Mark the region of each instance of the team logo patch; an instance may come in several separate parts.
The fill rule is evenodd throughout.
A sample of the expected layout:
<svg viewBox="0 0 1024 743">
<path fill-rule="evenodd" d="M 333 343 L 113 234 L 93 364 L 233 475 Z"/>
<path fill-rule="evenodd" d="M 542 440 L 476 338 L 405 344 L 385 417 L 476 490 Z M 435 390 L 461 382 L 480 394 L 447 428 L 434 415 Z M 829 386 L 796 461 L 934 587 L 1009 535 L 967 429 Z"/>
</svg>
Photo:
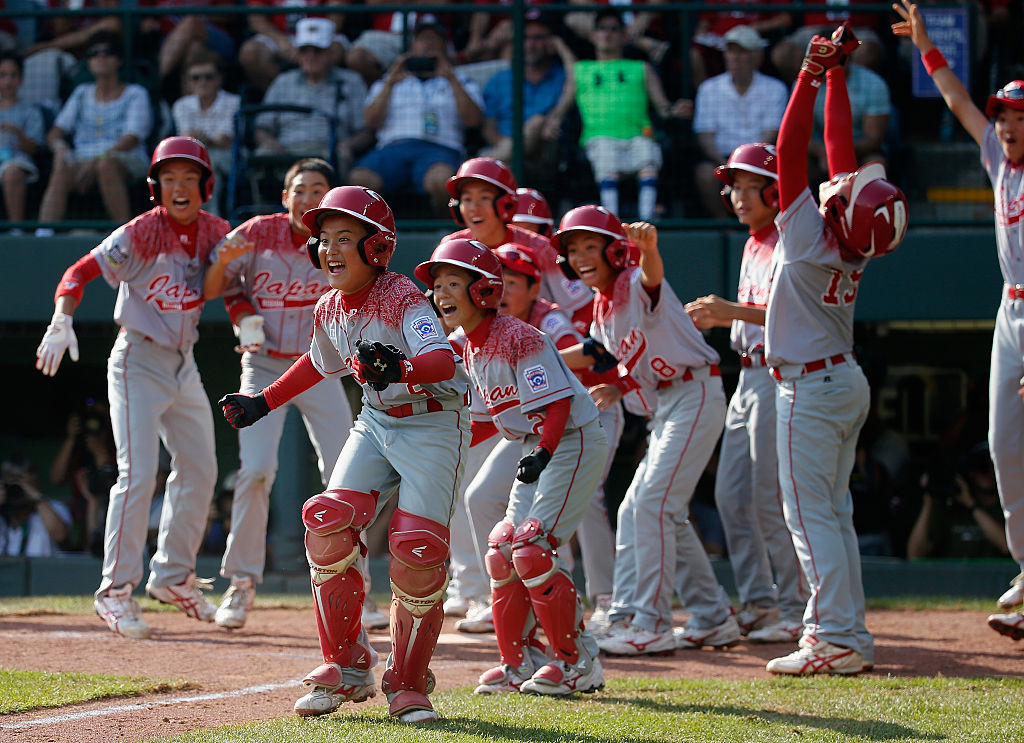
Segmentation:
<svg viewBox="0 0 1024 743">
<path fill-rule="evenodd" d="M 548 388 L 548 380 L 545 367 L 539 365 L 524 370 L 524 377 L 532 393 L 538 393 Z"/>
<path fill-rule="evenodd" d="M 422 316 L 412 321 L 411 326 L 412 329 L 420 340 L 425 340 L 439 337 L 436 322 L 434 318 L 429 316 Z"/>
<path fill-rule="evenodd" d="M 105 252 L 105 256 L 108 262 L 113 266 L 117 266 L 127 260 L 127 253 L 120 243 L 114 242 Z"/>
</svg>

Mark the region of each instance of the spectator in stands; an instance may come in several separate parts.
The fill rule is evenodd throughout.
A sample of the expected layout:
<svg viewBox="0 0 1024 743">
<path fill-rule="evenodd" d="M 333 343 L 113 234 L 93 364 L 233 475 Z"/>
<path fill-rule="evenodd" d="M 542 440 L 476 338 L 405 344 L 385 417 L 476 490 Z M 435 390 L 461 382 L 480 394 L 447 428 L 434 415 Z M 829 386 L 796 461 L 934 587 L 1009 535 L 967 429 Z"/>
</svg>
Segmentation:
<svg viewBox="0 0 1024 743">
<path fill-rule="evenodd" d="M 22 222 L 25 218 L 26 185 L 39 179 L 39 171 L 32 158 L 43 140 L 45 132 L 41 110 L 37 106 L 20 100 L 18 91 L 22 80 L 23 65 L 20 57 L 15 52 L 0 52 L 0 176 L 7 219 L 13 222 Z M 11 229 L 11 234 L 21 234 L 21 229 Z"/>
<path fill-rule="evenodd" d="M 414 28 L 424 16 L 441 25 L 444 30 L 445 38 L 449 38 L 449 31 L 437 17 L 431 14 L 421 14 L 412 10 L 402 12 L 389 12 L 372 14 L 372 28 L 365 30 L 357 37 L 346 55 L 346 64 L 348 68 L 358 72 L 369 86 L 382 77 L 386 71 L 390 70 L 404 50 L 404 32 L 408 26 Z M 368 6 L 395 4 L 390 0 L 365 0 L 364 4 Z M 443 4 L 428 0 L 411 0 L 404 5 L 411 6 L 418 4 L 438 5 Z"/>
<path fill-rule="evenodd" d="M 37 32 L 39 39 L 25 49 L 25 58 L 45 50 L 52 50 L 68 52 L 80 56 L 92 42 L 94 34 L 104 31 L 114 33 L 120 36 L 123 31 L 121 14 L 109 15 L 64 15 L 48 17 Z M 118 0 L 96 0 L 84 2 L 83 6 L 91 9 L 100 8 L 108 8 L 113 11 L 120 7 Z M 59 7 L 70 8 L 71 2 L 46 3 Z"/>
<path fill-rule="evenodd" d="M 372 136 L 363 126 L 363 108 L 366 97 L 366 87 L 360 76 L 352 71 L 331 66 L 328 50 L 334 41 L 335 29 L 333 22 L 325 18 L 305 18 L 296 23 L 296 35 L 293 42 L 298 51 L 299 67 L 280 74 L 276 77 L 264 96 L 263 103 L 306 106 L 336 117 L 336 152 L 328 152 L 329 132 L 327 118 L 299 113 L 267 112 L 256 116 L 254 136 L 259 147 L 258 153 L 288 155 L 298 157 L 313 156 L 337 162 L 339 175 L 346 173 L 356 153 L 365 149 L 372 143 Z"/>
<path fill-rule="evenodd" d="M 98 185 L 104 206 L 111 221 L 128 222 L 133 215 L 128 190 L 128 183 L 145 177 L 149 164 L 144 142 L 151 131 L 153 118 L 148 92 L 138 84 L 124 84 L 118 76 L 123 57 L 121 39 L 115 34 L 104 31 L 95 34 L 87 52 L 88 67 L 95 81 L 77 86 L 59 113 L 45 140 L 53 153 L 53 169 L 42 199 L 39 216 L 40 222 L 55 223 L 64 217 L 69 192 L 86 192 Z M 52 228 L 42 228 L 36 232 L 38 236 L 52 235 Z"/>
<path fill-rule="evenodd" d="M 377 135 L 377 147 L 357 162 L 350 175 L 350 182 L 381 192 L 389 192 L 410 185 L 427 196 L 438 214 L 447 214 L 449 196 L 446 184 L 464 158 L 465 128 L 479 126 L 482 120 L 482 97 L 476 84 L 453 68 L 447 52 L 446 30 L 433 16 L 425 15 L 417 22 L 408 52 L 398 57 L 384 78 L 374 83 L 369 92 L 364 113 L 366 123 Z"/>
<path fill-rule="evenodd" d="M 214 214 L 221 215 L 220 199 L 231 165 L 231 148 L 234 135 L 234 117 L 240 106 L 240 96 L 226 91 L 222 88 L 223 76 L 222 60 L 217 53 L 206 49 L 201 49 L 190 55 L 185 65 L 185 82 L 188 93 L 173 103 L 172 112 L 176 134 L 193 137 L 207 146 L 216 176 L 213 195 L 206 209 Z"/>
<path fill-rule="evenodd" d="M 763 58 L 764 43 L 759 33 L 749 26 L 735 26 L 724 35 L 726 72 L 703 81 L 697 91 L 693 127 L 704 159 L 695 166 L 695 178 L 700 200 L 706 212 L 713 217 L 725 219 L 731 217 L 720 196 L 721 182 L 714 174 L 718 163 L 725 162 L 736 147 L 749 142 L 774 143 L 788 100 L 788 91 L 782 82 L 757 71 Z"/>
<path fill-rule="evenodd" d="M 692 101 L 678 101 L 673 104 L 666 97 L 659 77 L 650 62 L 624 58 L 625 28 L 619 11 L 611 8 L 598 11 L 592 37 L 597 59 L 575 62 L 567 82 L 573 92 L 583 125 L 580 143 L 584 148 L 600 191 L 600 204 L 613 213 L 619 214 L 619 182 L 622 177 L 637 175 L 639 220 L 649 220 L 654 217 L 657 200 L 658 176 L 662 161 L 661 149 L 655 139 L 648 111 L 650 106 L 661 120 L 674 116 L 687 118 L 692 112 Z M 549 136 L 558 130 L 569 106 L 561 103 L 548 118 Z"/>
<path fill-rule="evenodd" d="M 143 16 L 139 23 L 141 32 L 154 34 L 157 66 L 160 81 L 168 85 L 176 96 L 178 89 L 178 82 L 175 75 L 189 55 L 201 49 L 210 49 L 216 52 L 224 59 L 234 59 L 237 54 L 237 46 L 229 29 L 231 17 L 223 15 L 205 14 L 184 14 L 186 15 Z M 198 7 L 209 7 L 235 5 L 233 0 L 153 0 L 139 0 L 139 4 L 145 6 L 169 7 L 183 5 Z"/>
<path fill-rule="evenodd" d="M 35 463 L 22 455 L 15 455 L 4 460 L 0 469 L 2 476 L 0 483 L 0 556 L 50 557 L 56 553 L 60 542 L 67 538 L 71 524 L 70 512 L 64 504 L 44 496 L 39 490 Z"/>
<path fill-rule="evenodd" d="M 624 46 L 631 47 L 656 66 L 660 65 L 669 47 L 669 43 L 648 33 L 656 18 L 656 14 L 648 11 L 640 11 L 624 10 L 619 15 L 619 19 L 623 24 L 623 32 Z M 601 18 L 600 12 L 590 11 L 571 11 L 565 15 L 565 25 L 582 40 L 593 42 L 594 31 Z M 641 7 L 657 3 L 645 3 L 640 0 L 614 0 L 608 4 L 616 6 Z M 571 4 L 584 5 L 594 5 L 590 0 L 570 0 Z"/>
<path fill-rule="evenodd" d="M 698 86 L 709 77 L 720 74 L 726 70 L 724 54 L 726 47 L 725 34 L 737 26 L 746 26 L 751 28 L 764 38 L 770 38 L 789 28 L 792 22 L 791 14 L 783 10 L 773 13 L 738 10 L 742 6 L 726 1 L 729 11 L 706 11 L 701 14 L 695 27 L 690 51 L 691 71 L 691 79 L 694 86 Z"/>
<path fill-rule="evenodd" d="M 809 6 L 828 6 L 820 11 L 805 12 L 803 25 L 775 44 L 771 51 L 771 60 L 782 79 L 790 85 L 795 81 L 809 43 L 815 34 L 828 38 L 834 29 L 845 21 L 860 41 L 860 45 L 850 56 L 857 64 L 868 67 L 879 73 L 883 71 L 885 53 L 877 31 L 879 16 L 872 12 L 851 12 L 849 8 L 861 4 L 871 4 L 873 0 L 844 0 L 838 3 L 831 0 L 808 0 Z"/>
</svg>

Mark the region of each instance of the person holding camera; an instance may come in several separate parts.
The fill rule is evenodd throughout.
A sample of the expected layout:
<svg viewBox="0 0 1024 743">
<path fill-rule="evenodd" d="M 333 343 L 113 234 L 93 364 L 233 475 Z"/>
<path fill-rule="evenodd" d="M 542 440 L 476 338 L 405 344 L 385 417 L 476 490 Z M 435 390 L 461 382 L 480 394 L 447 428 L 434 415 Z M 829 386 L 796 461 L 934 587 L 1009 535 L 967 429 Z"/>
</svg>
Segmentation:
<svg viewBox="0 0 1024 743">
<path fill-rule="evenodd" d="M 63 504 L 45 497 L 39 490 L 35 463 L 21 455 L 16 455 L 6 459 L 2 464 L 2 480 L 0 484 L 0 556 L 50 557 L 57 552 L 59 543 L 66 539 L 70 531 L 71 517 L 68 508 Z"/>
<path fill-rule="evenodd" d="M 448 53 L 448 41 L 445 29 L 433 15 L 421 16 L 415 27 L 408 52 L 398 57 L 385 76 L 370 88 L 364 113 L 365 125 L 376 131 L 377 146 L 356 163 L 349 176 L 349 182 L 380 192 L 394 190 L 410 186 L 427 197 L 437 214 L 447 214 L 449 195 L 446 184 L 465 157 L 464 137 L 466 128 L 481 125 L 483 99 L 477 84 L 464 75 L 454 71 Z"/>
</svg>

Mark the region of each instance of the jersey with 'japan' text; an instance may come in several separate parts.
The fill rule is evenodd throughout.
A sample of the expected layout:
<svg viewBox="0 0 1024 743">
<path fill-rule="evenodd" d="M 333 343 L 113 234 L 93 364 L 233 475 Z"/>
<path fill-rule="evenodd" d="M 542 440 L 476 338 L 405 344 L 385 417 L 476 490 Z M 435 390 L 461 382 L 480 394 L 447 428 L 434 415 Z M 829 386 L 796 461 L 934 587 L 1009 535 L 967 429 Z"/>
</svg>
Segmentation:
<svg viewBox="0 0 1024 743">
<path fill-rule="evenodd" d="M 1024 163 L 1006 159 L 991 122 L 986 129 L 982 139 L 981 160 L 993 186 L 995 219 L 998 259 L 1004 282 L 1011 286 L 1024 286 L 1024 222 Z"/>
<path fill-rule="evenodd" d="M 767 305 L 771 285 L 772 263 L 772 255 L 779 235 L 773 222 L 749 237 L 744 247 L 739 278 L 737 300 L 739 304 L 765 309 Z M 748 353 L 753 349 L 764 344 L 764 327 L 758 324 L 739 320 L 733 320 L 730 333 L 731 347 L 737 352 Z"/>
</svg>

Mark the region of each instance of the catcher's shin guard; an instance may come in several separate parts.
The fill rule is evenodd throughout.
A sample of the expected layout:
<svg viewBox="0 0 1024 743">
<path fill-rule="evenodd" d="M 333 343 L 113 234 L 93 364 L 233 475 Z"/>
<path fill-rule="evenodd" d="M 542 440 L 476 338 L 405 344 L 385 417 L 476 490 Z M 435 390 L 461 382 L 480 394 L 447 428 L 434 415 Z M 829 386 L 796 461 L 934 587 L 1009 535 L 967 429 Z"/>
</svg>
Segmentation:
<svg viewBox="0 0 1024 743">
<path fill-rule="evenodd" d="M 358 532 L 371 521 L 375 513 L 377 495 L 343 490 L 334 490 L 314 496 L 303 505 L 302 518 L 306 528 L 305 543 L 313 596 L 315 602 L 318 633 L 324 660 L 345 667 L 370 668 L 370 650 L 357 642 L 361 625 L 361 610 L 365 595 L 362 575 L 354 564 L 362 547 Z"/>
<path fill-rule="evenodd" d="M 542 530 L 540 522 L 534 518 L 529 518 L 519 525 L 513 537 L 512 556 L 514 566 L 526 587 L 536 619 L 544 631 L 556 659 L 575 665 L 579 659 L 577 640 L 582 612 L 577 591 L 569 575 L 560 569 L 555 552 L 557 541 Z"/>
<path fill-rule="evenodd" d="M 382 678 L 382 689 L 391 696 L 403 691 L 414 692 L 417 696 L 427 694 L 430 677 L 428 667 L 443 621 L 442 600 L 449 580 L 444 566 L 449 550 L 447 526 L 397 509 L 389 525 L 389 541 L 392 557 L 389 570 L 394 597 L 391 606 L 392 664 Z"/>
<path fill-rule="evenodd" d="M 517 669 L 524 663 L 525 647 L 536 643 L 527 631 L 527 624 L 535 631 L 535 623 L 531 615 L 530 601 L 526 587 L 514 567 L 512 560 L 512 539 L 515 526 L 504 520 L 495 525 L 488 537 L 488 551 L 485 557 L 486 569 L 491 579 L 492 613 L 496 638 L 502 662 Z"/>
</svg>

